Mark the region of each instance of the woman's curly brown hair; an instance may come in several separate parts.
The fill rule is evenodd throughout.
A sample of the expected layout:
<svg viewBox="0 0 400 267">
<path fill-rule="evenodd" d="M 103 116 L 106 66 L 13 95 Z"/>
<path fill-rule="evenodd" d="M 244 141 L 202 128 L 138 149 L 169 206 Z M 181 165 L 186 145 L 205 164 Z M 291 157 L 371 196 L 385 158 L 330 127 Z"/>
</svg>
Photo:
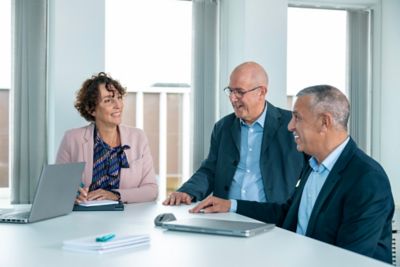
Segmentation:
<svg viewBox="0 0 400 267">
<path fill-rule="evenodd" d="M 104 84 L 108 91 L 113 91 L 114 88 L 122 96 L 126 95 L 126 90 L 118 81 L 111 78 L 112 77 L 103 72 L 98 73 L 98 75 L 94 75 L 83 83 L 81 87 L 77 93 L 76 98 L 74 105 L 82 117 L 91 122 L 95 121 L 95 117 L 90 113 L 93 113 L 99 101 L 99 85 Z"/>
</svg>

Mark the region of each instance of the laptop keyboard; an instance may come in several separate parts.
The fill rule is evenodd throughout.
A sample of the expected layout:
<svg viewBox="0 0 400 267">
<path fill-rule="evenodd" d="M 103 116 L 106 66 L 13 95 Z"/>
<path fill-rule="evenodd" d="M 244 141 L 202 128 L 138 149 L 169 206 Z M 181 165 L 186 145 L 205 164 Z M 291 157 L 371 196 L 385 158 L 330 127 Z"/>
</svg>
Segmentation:
<svg viewBox="0 0 400 267">
<path fill-rule="evenodd" d="M 30 213 L 31 212 L 12 212 L 7 214 L 3 217 L 6 218 L 15 218 L 19 219 L 19 218 L 21 219 L 28 218 Z"/>
<path fill-rule="evenodd" d="M 14 210 L 15 209 L 0 209 L 0 215 L 8 213 Z"/>
<path fill-rule="evenodd" d="M 0 215 L 0 222 L 11 223 L 27 223 L 30 214 L 29 210 L 28 212 L 14 211 L 15 212 L 11 212 L 4 214 Z"/>
</svg>

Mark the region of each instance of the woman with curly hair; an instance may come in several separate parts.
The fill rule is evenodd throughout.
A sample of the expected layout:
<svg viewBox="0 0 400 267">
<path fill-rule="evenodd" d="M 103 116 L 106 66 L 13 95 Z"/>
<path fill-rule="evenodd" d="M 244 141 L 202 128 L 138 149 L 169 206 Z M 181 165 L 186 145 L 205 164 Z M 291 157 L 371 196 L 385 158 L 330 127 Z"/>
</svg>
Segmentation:
<svg viewBox="0 0 400 267">
<path fill-rule="evenodd" d="M 57 154 L 56 163 L 77 162 L 86 162 L 82 180 L 83 187 L 79 189 L 79 195 L 76 199 L 77 203 L 88 200 L 119 200 L 126 203 L 152 201 L 156 199 L 158 192 L 158 187 L 156 182 L 152 159 L 147 139 L 142 130 L 121 125 L 123 106 L 123 97 L 126 93 L 126 89 L 122 87 L 120 83 L 101 71 L 85 81 L 76 96 L 75 107 L 79 112 L 90 124 L 84 127 L 70 130 L 65 133 Z"/>
</svg>

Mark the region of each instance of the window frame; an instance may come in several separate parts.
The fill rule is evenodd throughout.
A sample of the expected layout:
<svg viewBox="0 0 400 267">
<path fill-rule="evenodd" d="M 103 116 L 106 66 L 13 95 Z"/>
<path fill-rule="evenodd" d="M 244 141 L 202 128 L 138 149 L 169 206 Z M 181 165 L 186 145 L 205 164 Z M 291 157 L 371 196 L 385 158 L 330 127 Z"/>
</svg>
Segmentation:
<svg viewBox="0 0 400 267">
<path fill-rule="evenodd" d="M 352 100 L 351 118 L 359 118 L 361 112 L 367 112 L 366 116 L 362 116 L 362 120 L 355 123 L 351 121 L 350 133 L 356 141 L 360 140 L 359 146 L 368 154 L 378 160 L 381 158 L 381 130 L 380 126 L 381 110 L 381 43 L 380 44 L 381 34 L 379 30 L 381 26 L 381 4 L 379 0 L 347 0 L 341 3 L 331 0 L 322 1 L 312 0 L 288 0 L 288 7 L 298 7 L 328 9 L 338 9 L 345 10 L 350 12 L 365 11 L 369 14 L 368 22 L 369 24 L 366 33 L 369 41 L 365 49 L 368 55 L 366 76 L 362 77 L 353 70 L 353 77 L 349 76 L 348 81 L 349 95 Z M 366 89 L 358 87 L 350 91 L 351 81 L 357 81 L 357 79 L 362 79 L 366 85 Z M 352 58 L 352 62 L 351 69 L 355 70 L 358 63 L 363 62 L 358 58 Z M 363 101 L 354 102 L 361 94 Z M 358 26 L 354 24 L 353 27 L 359 27 Z M 353 46 L 350 43 L 348 47 Z M 351 40 L 354 42 L 358 40 Z"/>
</svg>

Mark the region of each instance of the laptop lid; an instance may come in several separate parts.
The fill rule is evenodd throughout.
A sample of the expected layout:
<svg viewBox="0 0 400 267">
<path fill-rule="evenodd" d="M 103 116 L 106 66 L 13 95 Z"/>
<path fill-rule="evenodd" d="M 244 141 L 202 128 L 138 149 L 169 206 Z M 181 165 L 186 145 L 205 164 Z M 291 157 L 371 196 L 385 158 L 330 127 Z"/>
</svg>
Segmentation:
<svg viewBox="0 0 400 267">
<path fill-rule="evenodd" d="M 235 221 L 221 220 L 202 218 L 190 218 L 186 219 L 182 219 L 175 221 L 165 222 L 160 226 L 169 230 L 211 234 L 226 235 L 244 237 L 248 237 L 252 236 L 268 231 L 275 226 L 272 224 L 267 224 L 259 222 L 251 222 Z"/>
<path fill-rule="evenodd" d="M 28 222 L 34 222 L 59 216 L 72 212 L 77 192 L 82 177 L 82 173 L 84 169 L 85 163 L 80 162 L 78 163 L 71 163 L 46 165 L 43 167 L 41 175 L 39 179 L 32 205 Z"/>
</svg>

